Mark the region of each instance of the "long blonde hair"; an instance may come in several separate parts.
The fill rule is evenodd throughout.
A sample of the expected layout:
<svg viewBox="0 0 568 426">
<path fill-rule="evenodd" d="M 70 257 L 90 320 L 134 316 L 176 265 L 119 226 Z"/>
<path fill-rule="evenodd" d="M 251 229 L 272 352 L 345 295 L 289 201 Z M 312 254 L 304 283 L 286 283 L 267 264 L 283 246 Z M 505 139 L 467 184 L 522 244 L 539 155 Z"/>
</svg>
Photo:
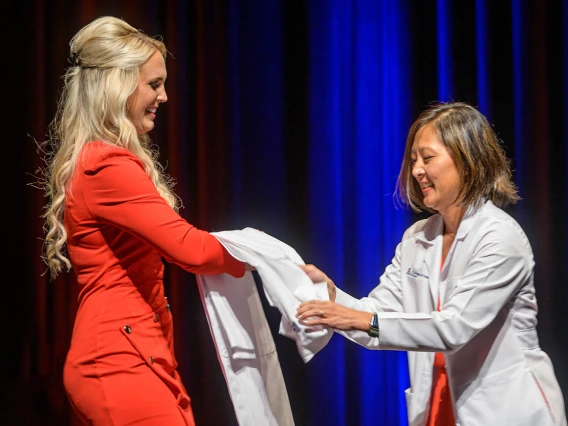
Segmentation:
<svg viewBox="0 0 568 426">
<path fill-rule="evenodd" d="M 65 251 L 67 235 L 63 222 L 63 214 L 66 197 L 79 154 L 87 142 L 97 140 L 128 149 L 142 161 L 146 172 L 152 179 L 159 193 L 171 207 L 177 210 L 179 201 L 171 189 L 172 184 L 157 161 L 157 153 L 150 148 L 150 141 L 147 135 L 138 135 L 133 124 L 127 117 L 127 101 L 137 88 L 140 67 L 158 50 L 165 58 L 168 51 L 162 41 L 147 36 L 120 19 L 112 17 L 101 17 L 82 28 L 71 40 L 70 47 L 72 65 L 64 74 L 64 84 L 55 117 L 50 126 L 48 142 L 50 146 L 46 158 L 46 193 L 49 203 L 44 214 L 46 235 L 45 244 L 45 259 L 53 278 L 64 269 L 72 268 Z"/>
</svg>

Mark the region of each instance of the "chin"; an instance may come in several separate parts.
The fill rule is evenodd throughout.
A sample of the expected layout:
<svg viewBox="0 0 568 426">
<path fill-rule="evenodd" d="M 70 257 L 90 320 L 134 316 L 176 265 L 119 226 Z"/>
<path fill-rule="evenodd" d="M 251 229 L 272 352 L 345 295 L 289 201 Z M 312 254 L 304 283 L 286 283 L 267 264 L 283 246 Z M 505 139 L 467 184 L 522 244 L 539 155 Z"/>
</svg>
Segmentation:
<svg viewBox="0 0 568 426">
<path fill-rule="evenodd" d="M 423 199 L 423 201 L 422 201 L 425 207 L 429 208 L 430 209 L 435 209 L 435 204 L 437 203 L 428 202 L 428 201 Z"/>
<path fill-rule="evenodd" d="M 147 133 L 153 130 L 154 126 L 153 125 L 151 126 L 144 126 L 143 128 L 139 129 L 137 129 L 137 133 L 138 135 L 142 135 Z"/>
</svg>

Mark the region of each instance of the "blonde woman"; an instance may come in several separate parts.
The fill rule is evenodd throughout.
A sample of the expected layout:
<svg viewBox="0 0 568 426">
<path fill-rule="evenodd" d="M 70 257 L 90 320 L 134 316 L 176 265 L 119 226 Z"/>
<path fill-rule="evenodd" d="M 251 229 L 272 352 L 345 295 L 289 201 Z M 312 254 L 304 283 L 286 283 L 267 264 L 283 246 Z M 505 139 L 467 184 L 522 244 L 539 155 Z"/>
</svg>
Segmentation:
<svg viewBox="0 0 568 426">
<path fill-rule="evenodd" d="M 177 372 L 172 337 L 172 319 L 164 292 L 162 257 L 189 271 L 204 274 L 228 273 L 239 278 L 245 271 L 245 265 L 231 257 L 213 236 L 190 225 L 176 213 L 177 201 L 150 148 L 147 133 L 154 128 L 154 120 L 161 104 L 167 101 L 165 86 L 167 75 L 165 63 L 166 49 L 163 43 L 140 32 L 122 20 L 104 16 L 82 28 L 70 41 L 72 65 L 67 71 L 57 114 L 52 124 L 51 141 L 55 150 L 48 169 L 50 203 L 46 212 L 46 259 L 53 275 L 72 267 L 80 287 L 78 308 L 71 345 L 64 369 L 64 383 L 71 405 L 85 423 L 97 425 L 194 425 L 191 402 Z"/>
</svg>

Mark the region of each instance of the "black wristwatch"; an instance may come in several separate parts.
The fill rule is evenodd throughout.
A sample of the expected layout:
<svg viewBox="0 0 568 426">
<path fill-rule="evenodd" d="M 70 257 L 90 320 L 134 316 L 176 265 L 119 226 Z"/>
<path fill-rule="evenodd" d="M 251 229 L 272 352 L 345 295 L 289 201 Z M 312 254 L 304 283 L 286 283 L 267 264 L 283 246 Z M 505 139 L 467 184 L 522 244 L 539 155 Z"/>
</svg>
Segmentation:
<svg viewBox="0 0 568 426">
<path fill-rule="evenodd" d="M 368 335 L 371 337 L 379 337 L 378 318 L 378 316 L 375 312 L 372 317 L 370 321 Z"/>
</svg>

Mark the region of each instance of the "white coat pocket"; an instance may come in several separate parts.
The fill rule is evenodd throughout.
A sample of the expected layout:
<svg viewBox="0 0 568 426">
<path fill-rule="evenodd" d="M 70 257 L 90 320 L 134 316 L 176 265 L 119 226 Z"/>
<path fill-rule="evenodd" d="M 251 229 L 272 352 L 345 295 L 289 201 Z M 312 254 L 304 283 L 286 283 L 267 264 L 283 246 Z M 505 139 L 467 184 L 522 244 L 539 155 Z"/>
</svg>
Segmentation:
<svg viewBox="0 0 568 426">
<path fill-rule="evenodd" d="M 543 397 L 534 378 L 525 362 L 521 362 L 499 372 L 467 384 L 460 398 L 456 405 L 459 413 L 459 420 L 462 425 L 474 425 L 497 426 L 505 425 L 526 426 L 553 426 L 554 422 L 543 401 Z"/>
</svg>

